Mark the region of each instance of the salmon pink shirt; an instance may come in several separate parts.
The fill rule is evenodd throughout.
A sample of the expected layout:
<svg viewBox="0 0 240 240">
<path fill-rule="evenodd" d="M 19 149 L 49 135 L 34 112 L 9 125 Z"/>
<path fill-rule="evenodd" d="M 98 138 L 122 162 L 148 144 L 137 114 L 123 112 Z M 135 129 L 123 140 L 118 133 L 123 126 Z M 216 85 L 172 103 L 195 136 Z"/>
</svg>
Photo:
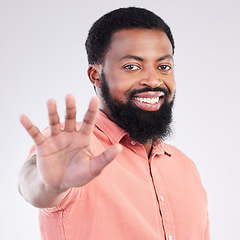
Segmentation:
<svg viewBox="0 0 240 240">
<path fill-rule="evenodd" d="M 102 153 L 109 145 L 119 143 L 123 146 L 123 150 L 114 161 L 105 168 L 101 174 L 85 186 L 68 190 L 65 196 L 57 206 L 47 209 L 40 209 L 40 230 L 42 239 L 57 240 L 209 240 L 209 228 L 207 206 L 207 197 L 195 165 L 189 158 L 176 148 L 162 142 L 155 144 L 149 159 L 143 146 L 130 138 L 126 132 L 113 122 L 103 113 L 99 111 L 92 141 L 93 151 L 95 155 Z M 35 154 L 33 148 L 31 155 Z"/>
</svg>

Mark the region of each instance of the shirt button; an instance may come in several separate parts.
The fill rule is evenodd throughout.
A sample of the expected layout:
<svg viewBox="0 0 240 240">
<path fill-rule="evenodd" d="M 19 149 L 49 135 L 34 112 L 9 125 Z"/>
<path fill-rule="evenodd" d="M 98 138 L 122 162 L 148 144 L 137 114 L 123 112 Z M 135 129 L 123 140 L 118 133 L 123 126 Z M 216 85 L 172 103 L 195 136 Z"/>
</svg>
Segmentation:
<svg viewBox="0 0 240 240">
<path fill-rule="evenodd" d="M 132 145 L 136 145 L 136 142 L 135 141 L 131 141 L 131 143 Z"/>
<path fill-rule="evenodd" d="M 168 238 L 170 240 L 172 240 L 173 238 L 170 234 Z"/>
<path fill-rule="evenodd" d="M 164 201 L 164 197 L 162 195 L 160 198 L 161 201 Z"/>
</svg>

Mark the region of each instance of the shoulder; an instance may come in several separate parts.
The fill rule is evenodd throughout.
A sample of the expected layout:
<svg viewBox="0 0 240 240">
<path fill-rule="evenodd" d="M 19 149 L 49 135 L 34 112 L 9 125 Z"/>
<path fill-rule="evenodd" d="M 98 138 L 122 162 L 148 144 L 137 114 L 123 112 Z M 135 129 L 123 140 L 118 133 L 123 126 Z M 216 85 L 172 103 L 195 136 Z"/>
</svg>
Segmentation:
<svg viewBox="0 0 240 240">
<path fill-rule="evenodd" d="M 171 160 L 175 163 L 173 164 L 181 165 L 181 167 L 186 168 L 184 169 L 189 168 L 193 170 L 198 174 L 197 168 L 196 165 L 193 160 L 182 151 L 176 147 L 170 144 L 164 143 L 162 143 L 164 149 L 166 149 L 170 154 Z"/>
</svg>

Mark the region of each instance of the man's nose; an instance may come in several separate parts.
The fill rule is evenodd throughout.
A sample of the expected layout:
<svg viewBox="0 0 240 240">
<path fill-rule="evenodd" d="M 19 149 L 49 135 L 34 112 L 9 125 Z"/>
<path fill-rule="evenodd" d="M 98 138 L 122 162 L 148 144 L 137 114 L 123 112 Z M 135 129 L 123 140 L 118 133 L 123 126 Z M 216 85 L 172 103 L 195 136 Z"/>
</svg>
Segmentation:
<svg viewBox="0 0 240 240">
<path fill-rule="evenodd" d="M 145 71 L 140 82 L 141 85 L 143 85 L 153 88 L 159 87 L 163 82 L 160 78 L 159 74 L 156 69 L 150 69 Z"/>
</svg>

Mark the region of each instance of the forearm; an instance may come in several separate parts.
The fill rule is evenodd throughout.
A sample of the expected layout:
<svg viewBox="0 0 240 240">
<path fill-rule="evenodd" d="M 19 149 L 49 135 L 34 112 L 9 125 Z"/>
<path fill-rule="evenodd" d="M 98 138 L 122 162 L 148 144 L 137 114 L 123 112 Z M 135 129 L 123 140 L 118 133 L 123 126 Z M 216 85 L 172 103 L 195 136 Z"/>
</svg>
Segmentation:
<svg viewBox="0 0 240 240">
<path fill-rule="evenodd" d="M 25 162 L 21 170 L 19 177 L 19 191 L 26 201 L 27 201 L 32 205 L 38 208 L 47 208 L 55 206 L 59 203 L 62 198 L 64 194 L 64 193 L 53 189 L 44 184 L 38 171 L 36 163 L 36 158 L 34 155 L 34 157 Z"/>
</svg>

